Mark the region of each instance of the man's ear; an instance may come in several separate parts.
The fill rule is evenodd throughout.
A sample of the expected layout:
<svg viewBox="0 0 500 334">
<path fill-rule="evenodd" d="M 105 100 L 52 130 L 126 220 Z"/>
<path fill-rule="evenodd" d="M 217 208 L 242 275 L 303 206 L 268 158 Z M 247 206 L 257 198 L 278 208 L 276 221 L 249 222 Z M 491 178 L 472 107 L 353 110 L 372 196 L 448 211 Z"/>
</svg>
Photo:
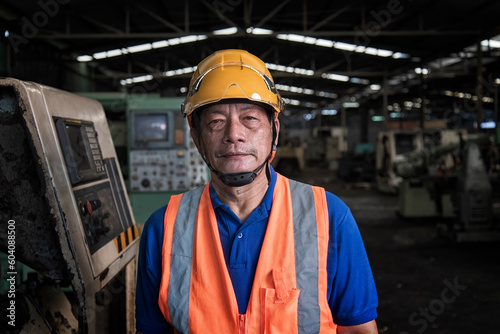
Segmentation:
<svg viewBox="0 0 500 334">
<path fill-rule="evenodd" d="M 274 125 L 276 132 L 276 136 L 274 144 L 276 148 L 278 144 L 279 133 L 280 129 L 280 123 L 277 116 L 276 118 L 275 116 L 274 121 Z"/>
</svg>

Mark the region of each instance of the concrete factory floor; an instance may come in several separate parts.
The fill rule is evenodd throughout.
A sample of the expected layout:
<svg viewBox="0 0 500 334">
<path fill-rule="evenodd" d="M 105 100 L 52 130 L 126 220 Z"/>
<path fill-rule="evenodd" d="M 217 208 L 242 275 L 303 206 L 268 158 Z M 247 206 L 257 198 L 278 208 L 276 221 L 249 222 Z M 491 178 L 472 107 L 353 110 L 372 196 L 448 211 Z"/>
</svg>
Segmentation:
<svg viewBox="0 0 500 334">
<path fill-rule="evenodd" d="M 331 171 L 310 169 L 292 178 L 308 183 L 322 186 L 342 199 L 349 205 L 358 223 L 371 264 L 378 291 L 379 299 L 378 317 L 377 321 L 380 333 L 394 333 L 398 334 L 429 333 L 451 334 L 464 333 L 500 333 L 500 242 L 457 243 L 439 236 L 436 227 L 437 221 L 403 221 L 396 215 L 398 197 L 382 194 L 375 190 L 359 188 L 352 184 L 346 184 L 334 179 Z"/>
</svg>

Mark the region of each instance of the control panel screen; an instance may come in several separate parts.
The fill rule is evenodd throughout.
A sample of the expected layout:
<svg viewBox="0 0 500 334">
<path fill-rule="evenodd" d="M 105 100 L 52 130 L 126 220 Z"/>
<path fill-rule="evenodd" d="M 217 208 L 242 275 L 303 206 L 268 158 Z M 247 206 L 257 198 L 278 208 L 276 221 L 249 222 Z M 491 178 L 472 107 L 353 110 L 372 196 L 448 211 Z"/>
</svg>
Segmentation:
<svg viewBox="0 0 500 334">
<path fill-rule="evenodd" d="M 146 114 L 138 114 L 135 118 L 135 140 L 138 142 L 148 142 L 169 141 L 168 131 L 169 127 L 168 118 L 166 114 L 158 114 L 154 115 Z"/>
<path fill-rule="evenodd" d="M 90 160 L 85 147 L 84 140 L 82 134 L 81 127 L 70 124 L 65 126 L 66 132 L 68 136 L 70 147 L 73 153 L 74 160 L 76 165 L 76 169 L 81 170 L 90 170 L 91 168 Z"/>
<path fill-rule="evenodd" d="M 96 132 L 92 122 L 72 119 L 59 118 L 55 118 L 55 122 L 61 146 L 72 185 L 80 184 L 81 183 L 106 177 L 106 172 Z"/>
<path fill-rule="evenodd" d="M 134 110 L 130 112 L 129 120 L 130 128 L 130 149 L 169 149 L 173 148 L 175 139 L 174 120 L 174 111 L 168 110 Z"/>
</svg>

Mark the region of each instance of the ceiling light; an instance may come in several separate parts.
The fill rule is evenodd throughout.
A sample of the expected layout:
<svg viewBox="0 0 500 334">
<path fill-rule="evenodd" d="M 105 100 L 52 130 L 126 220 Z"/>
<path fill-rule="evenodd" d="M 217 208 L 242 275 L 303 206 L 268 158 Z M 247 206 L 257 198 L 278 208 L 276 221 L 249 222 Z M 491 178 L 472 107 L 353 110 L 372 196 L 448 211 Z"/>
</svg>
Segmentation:
<svg viewBox="0 0 500 334">
<path fill-rule="evenodd" d="M 334 46 L 334 42 L 330 40 L 322 39 L 317 39 L 315 43 L 315 45 L 324 47 L 328 47 L 330 48 Z"/>
<path fill-rule="evenodd" d="M 107 57 L 110 58 L 108 57 L 113 57 L 122 55 L 122 50 L 118 49 L 113 50 L 107 51 Z"/>
<path fill-rule="evenodd" d="M 282 71 L 283 72 L 293 73 L 301 75 L 310 76 L 314 75 L 314 71 L 309 69 L 297 68 L 289 66 L 286 66 L 269 63 L 266 63 L 266 67 L 270 70 Z"/>
<path fill-rule="evenodd" d="M 353 44 L 340 42 L 336 42 L 334 45 L 334 48 L 341 50 L 350 51 L 355 51 L 357 48 L 357 46 Z"/>
<path fill-rule="evenodd" d="M 364 79 L 353 77 L 354 78 L 350 78 L 349 81 L 353 83 L 368 85 L 370 83 L 369 80 L 365 79 Z"/>
<path fill-rule="evenodd" d="M 377 122 L 384 121 L 385 119 L 385 117 L 383 116 L 372 116 L 372 120 L 373 122 Z"/>
<path fill-rule="evenodd" d="M 344 75 L 340 75 L 331 73 L 323 73 L 321 76 L 321 77 L 326 79 L 338 81 L 345 82 L 349 81 L 349 77 Z"/>
<path fill-rule="evenodd" d="M 325 116 L 331 115 L 335 115 L 337 114 L 337 110 L 333 109 L 324 109 L 326 110 L 322 110 L 321 113 L 323 115 L 327 115 Z"/>
<path fill-rule="evenodd" d="M 156 49 L 157 48 L 161 48 L 169 46 L 169 42 L 165 40 L 160 41 L 154 42 L 152 44 L 152 47 Z"/>
<path fill-rule="evenodd" d="M 93 56 L 94 59 L 103 59 L 107 57 L 107 54 L 105 50 L 104 52 L 102 52 L 94 53 Z"/>
<path fill-rule="evenodd" d="M 215 35 L 232 35 L 237 33 L 238 32 L 238 28 L 234 27 L 231 27 L 227 28 L 216 30 L 212 32 Z"/>
<path fill-rule="evenodd" d="M 152 47 L 150 43 L 146 43 L 144 44 L 127 47 L 127 49 L 129 52 L 134 53 L 146 51 L 151 49 Z"/>
<path fill-rule="evenodd" d="M 259 35 L 270 35 L 274 32 L 272 30 L 261 28 L 255 27 L 257 28 L 251 27 L 249 28 L 247 28 L 246 32 L 250 34 Z"/>
<path fill-rule="evenodd" d="M 491 39 L 489 40 L 485 40 L 481 41 L 481 45 L 484 46 L 486 46 L 492 48 L 500 48 L 500 41 Z"/>
<path fill-rule="evenodd" d="M 313 37 L 310 37 L 306 36 L 303 42 L 303 43 L 308 44 L 315 44 L 317 39 Z"/>
<path fill-rule="evenodd" d="M 142 52 L 148 50 L 177 45 L 182 44 L 189 43 L 206 39 L 208 37 L 205 35 L 188 35 L 178 38 L 174 38 L 167 40 L 156 41 L 156 42 L 132 46 L 125 48 L 99 52 L 93 55 L 93 59 L 101 59 L 123 55 L 130 53 Z"/>
<path fill-rule="evenodd" d="M 378 49 L 377 51 L 377 55 L 383 57 L 388 57 L 392 55 L 393 55 L 393 51 L 381 49 Z"/>
<path fill-rule="evenodd" d="M 93 57 L 89 55 L 83 55 L 79 56 L 75 59 L 79 62 L 88 62 L 93 60 Z"/>
<path fill-rule="evenodd" d="M 420 74 L 427 75 L 429 72 L 429 70 L 425 68 L 418 68 L 420 67 L 414 69 L 415 73 Z"/>
<path fill-rule="evenodd" d="M 405 59 L 410 58 L 410 55 L 406 54 L 407 53 L 396 52 L 391 56 L 395 59 Z"/>
<path fill-rule="evenodd" d="M 193 67 L 187 67 L 179 69 L 174 70 L 170 70 L 163 72 L 163 75 L 166 76 L 170 77 L 172 76 L 181 75 L 185 74 L 192 73 L 196 70 L 196 66 L 191 66 Z"/>
<path fill-rule="evenodd" d="M 283 99 L 285 103 L 285 104 L 290 105 L 300 105 L 300 101 L 295 99 L 283 98 Z"/>
<path fill-rule="evenodd" d="M 347 109 L 348 108 L 358 108 L 360 104 L 358 103 L 360 102 L 344 102 L 342 105 L 343 107 Z"/>
</svg>

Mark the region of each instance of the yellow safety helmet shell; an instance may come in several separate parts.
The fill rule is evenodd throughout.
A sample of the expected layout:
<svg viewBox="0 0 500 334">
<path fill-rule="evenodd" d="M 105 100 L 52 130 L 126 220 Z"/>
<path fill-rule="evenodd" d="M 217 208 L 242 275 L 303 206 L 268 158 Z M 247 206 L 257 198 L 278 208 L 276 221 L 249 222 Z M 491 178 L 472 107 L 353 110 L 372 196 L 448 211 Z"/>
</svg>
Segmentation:
<svg viewBox="0 0 500 334">
<path fill-rule="evenodd" d="M 259 103 L 272 108 L 276 114 L 280 113 L 283 109 L 284 105 L 282 98 L 276 89 L 271 75 L 262 60 L 246 51 L 242 50 L 231 49 L 218 51 L 204 59 L 198 66 L 190 81 L 189 90 L 181 111 L 184 117 L 188 117 L 190 123 L 192 113 L 198 108 L 227 99 L 243 99 Z"/>
</svg>

